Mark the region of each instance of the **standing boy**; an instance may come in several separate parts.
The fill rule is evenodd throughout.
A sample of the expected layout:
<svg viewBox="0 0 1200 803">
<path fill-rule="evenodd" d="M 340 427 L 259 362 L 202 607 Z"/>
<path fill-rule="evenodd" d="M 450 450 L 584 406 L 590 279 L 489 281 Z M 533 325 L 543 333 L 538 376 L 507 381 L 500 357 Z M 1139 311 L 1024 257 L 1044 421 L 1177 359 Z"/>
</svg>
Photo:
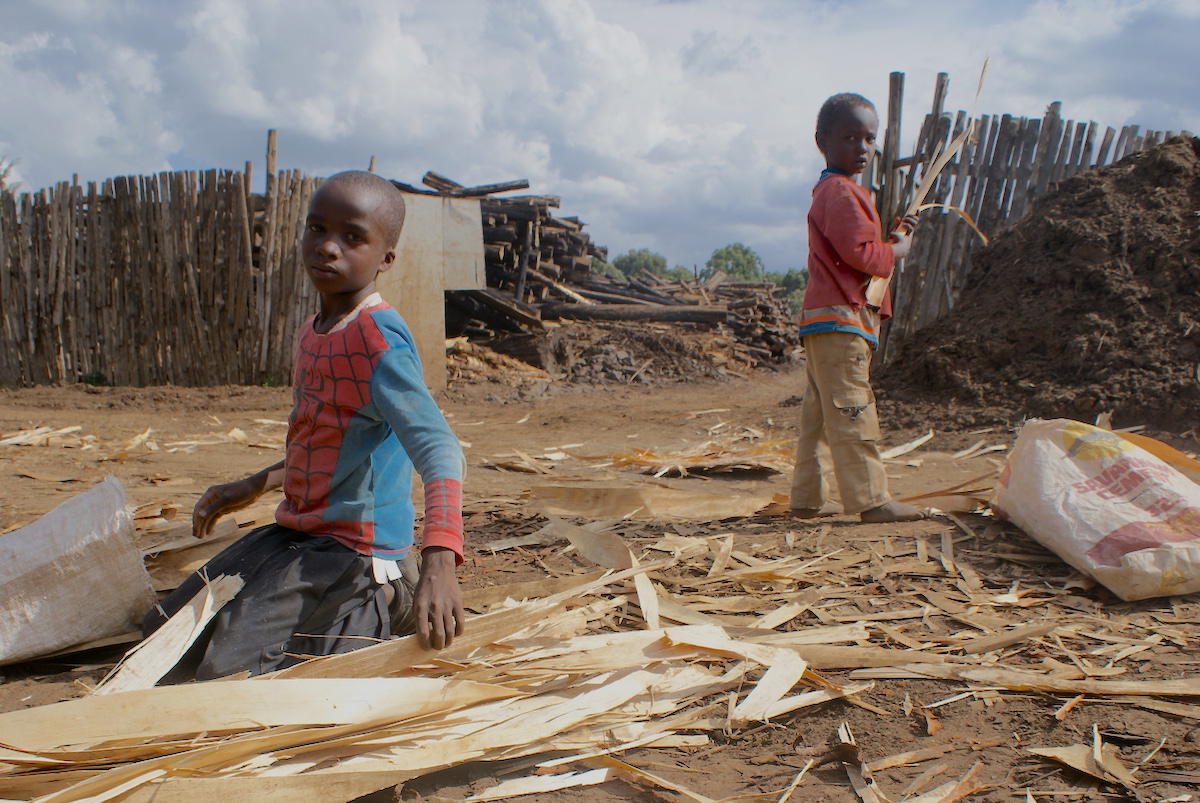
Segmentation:
<svg viewBox="0 0 1200 803">
<path fill-rule="evenodd" d="M 800 429 L 791 497 L 792 515 L 807 518 L 856 512 L 863 522 L 913 521 L 923 517 L 921 510 L 890 498 L 885 470 L 877 448 L 880 431 L 874 395 L 870 385 L 871 351 L 877 346 L 880 321 L 891 314 L 890 290 L 879 310 L 866 304 L 865 286 L 873 276 L 890 277 L 896 261 L 908 252 L 917 218 L 908 216 L 887 240 L 882 238 L 880 220 L 869 195 L 852 179 L 864 171 L 874 150 L 878 123 L 874 105 L 858 94 L 838 94 L 826 100 L 817 116 L 816 141 L 828 164 L 814 190 L 808 221 L 809 240 L 808 281 L 800 316 L 800 333 L 805 347 L 807 386 L 801 410 Z M 828 476 L 832 467 L 843 505 L 830 502 Z"/>
<path fill-rule="evenodd" d="M 304 265 L 320 299 L 319 311 L 298 332 L 293 381 L 294 397 L 284 460 L 245 479 L 208 488 L 193 509 L 193 533 L 198 539 L 209 535 L 218 517 L 249 505 L 267 491 L 282 486 L 285 497 L 276 512 L 276 523 L 253 531 L 216 556 L 145 618 L 149 634 L 202 588 L 203 576 L 241 575 L 245 586 L 219 613 L 167 680 L 208 679 L 244 672 L 258 674 L 289 666 L 307 657 L 346 652 L 415 628 L 424 644 L 440 650 L 461 632 L 464 615 L 455 570 L 462 557 L 461 483 L 465 464 L 459 443 L 424 385 L 413 339 L 404 321 L 375 291 L 376 276 L 392 266 L 405 212 L 403 196 L 390 182 L 367 172 L 344 172 L 327 179 L 311 198 L 301 248 Z M 419 579 L 413 551 L 415 512 L 409 495 L 414 466 L 424 482 L 425 506 Z"/>
</svg>

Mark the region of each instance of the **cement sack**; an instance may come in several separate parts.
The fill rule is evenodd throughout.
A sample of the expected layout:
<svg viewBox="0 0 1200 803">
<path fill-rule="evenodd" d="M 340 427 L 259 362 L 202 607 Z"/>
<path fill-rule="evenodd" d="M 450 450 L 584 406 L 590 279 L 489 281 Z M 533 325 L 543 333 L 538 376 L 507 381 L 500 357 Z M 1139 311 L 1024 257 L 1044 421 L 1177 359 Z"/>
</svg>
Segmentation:
<svg viewBox="0 0 1200 803">
<path fill-rule="evenodd" d="M 1032 420 L 1023 427 L 993 495 L 993 512 L 1012 521 L 1037 541 L 1127 601 L 1200 591 L 1200 486 L 1190 479 L 1198 464 L 1162 443 L 1145 438 L 1129 438 L 1075 420 Z"/>
<path fill-rule="evenodd" d="M 101 484 L 60 504 L 57 508 L 29 525 L 0 536 L 0 665 L 42 656 L 75 645 L 136 630 L 142 616 L 157 600 L 133 533 L 133 525 L 123 486 L 110 476 Z"/>
</svg>

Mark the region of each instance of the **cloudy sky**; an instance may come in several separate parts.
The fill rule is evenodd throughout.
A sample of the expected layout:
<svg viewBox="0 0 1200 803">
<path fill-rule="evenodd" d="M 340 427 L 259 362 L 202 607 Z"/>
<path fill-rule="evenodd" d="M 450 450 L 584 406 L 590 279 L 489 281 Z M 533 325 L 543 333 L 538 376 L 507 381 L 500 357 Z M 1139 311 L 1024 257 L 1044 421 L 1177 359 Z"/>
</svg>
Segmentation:
<svg viewBox="0 0 1200 803">
<path fill-rule="evenodd" d="M 910 148 L 939 70 L 951 74 L 950 109 L 970 108 L 982 59 L 991 56 L 979 112 L 1040 116 L 1049 102 L 1062 100 L 1064 117 L 1155 129 L 1200 131 L 1200 0 L 391 0 L 0 0 L 0 156 L 18 160 L 13 177 L 32 190 L 78 174 L 82 180 L 175 169 L 237 167 L 253 159 L 261 181 L 267 128 L 279 129 L 279 166 L 323 175 L 377 161 L 377 173 L 416 185 L 429 168 L 469 185 L 527 177 L 533 192 L 563 196 L 562 214 L 580 216 L 612 255 L 643 246 L 664 254 L 672 264 L 703 265 L 714 249 L 739 241 L 758 251 L 770 271 L 803 266 L 803 220 L 812 184 L 823 166 L 812 140 L 812 123 L 822 99 L 838 91 L 857 91 L 885 106 L 889 71 L 907 73 L 902 150 Z"/>
</svg>

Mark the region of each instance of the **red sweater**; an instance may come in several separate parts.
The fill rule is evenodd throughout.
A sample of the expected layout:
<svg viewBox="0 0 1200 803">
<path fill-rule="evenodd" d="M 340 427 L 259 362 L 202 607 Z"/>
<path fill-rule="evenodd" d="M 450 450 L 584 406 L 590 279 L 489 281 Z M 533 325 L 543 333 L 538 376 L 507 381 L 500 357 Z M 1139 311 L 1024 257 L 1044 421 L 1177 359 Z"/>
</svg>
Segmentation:
<svg viewBox="0 0 1200 803">
<path fill-rule="evenodd" d="M 840 174 L 826 174 L 814 188 L 812 205 L 808 215 L 809 245 L 808 271 L 809 277 L 802 308 L 807 309 L 847 304 L 857 310 L 865 304 L 865 285 L 871 276 L 890 277 L 893 271 L 895 260 L 892 244 L 883 241 L 878 214 L 866 191 L 848 177 Z M 891 316 L 891 296 L 889 287 L 880 310 L 881 320 Z"/>
</svg>

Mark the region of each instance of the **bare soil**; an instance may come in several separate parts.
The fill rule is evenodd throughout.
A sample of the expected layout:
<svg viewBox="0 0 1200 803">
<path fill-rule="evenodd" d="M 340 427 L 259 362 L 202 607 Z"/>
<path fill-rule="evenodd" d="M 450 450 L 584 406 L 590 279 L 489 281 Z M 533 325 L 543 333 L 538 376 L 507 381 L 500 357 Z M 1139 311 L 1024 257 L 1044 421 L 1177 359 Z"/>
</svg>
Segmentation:
<svg viewBox="0 0 1200 803">
<path fill-rule="evenodd" d="M 1025 752 L 1025 747 L 1089 743 L 1095 723 L 1128 761 L 1144 758 L 1166 738 L 1151 767 L 1195 772 L 1200 754 L 1200 734 L 1195 721 L 1128 707 L 1080 706 L 1060 722 L 1052 716 L 1065 700 L 1040 694 L 1003 694 L 989 700 L 969 699 L 937 708 L 937 728 L 916 713 L 919 707 L 962 691 L 962 684 L 931 681 L 883 681 L 863 699 L 885 715 L 842 702 L 826 703 L 745 731 L 713 734 L 714 744 L 701 750 L 665 749 L 631 751 L 623 759 L 711 798 L 776 799 L 809 759 L 818 755 L 843 721 L 855 732 L 865 757 L 876 758 L 945 743 L 968 744 L 975 749 L 946 755 L 937 783 L 963 776 L 977 760 L 985 760 L 975 800 L 1010 801 L 1028 787 L 1099 800 L 1117 792 L 1057 769 Z M 756 428 L 770 438 L 794 434 L 803 372 L 793 368 L 755 371 L 749 380 L 678 382 L 645 387 L 613 383 L 587 387 L 554 382 L 510 385 L 500 381 L 451 386 L 438 400 L 467 449 L 469 464 L 466 504 L 469 553 L 459 575 L 465 588 L 532 580 L 572 569 L 569 558 L 550 548 L 495 553 L 477 548 L 491 540 L 534 530 L 542 523 L 521 499 L 533 484 L 591 478 L 608 471 L 616 480 L 641 478 L 568 460 L 544 476 L 498 470 L 493 466 L 518 450 L 530 455 L 573 443 L 575 452 L 596 456 L 623 451 L 632 444 L 668 451 L 705 440 L 720 423 Z M 188 507 L 207 485 L 240 477 L 277 460 L 280 453 L 233 443 L 173 451 L 166 445 L 236 428 L 282 438 L 281 428 L 260 420 L 284 420 L 290 408 L 290 392 L 284 388 L 133 389 L 76 387 L 0 391 L 0 433 L 41 425 L 78 426 L 104 443 L 124 442 L 151 427 L 159 451 L 139 451 L 123 461 L 98 461 L 94 452 L 55 447 L 0 447 L 0 531 L 32 519 L 112 473 L 121 480 L 134 504 L 170 498 Z M 814 523 L 772 518 L 662 524 L 662 531 L 704 536 L 731 532 L 739 545 L 793 545 L 812 554 L 858 540 L 936 538 L 955 526 L 945 519 L 886 525 L 862 525 L 853 517 L 837 517 L 826 531 Z M 98 679 L 117 656 L 111 651 L 0 668 L 0 712 L 79 696 L 78 679 Z M 1006 563 L 994 556 L 1002 543 L 1027 551 L 1038 548 L 1022 534 L 985 517 L 968 516 L 978 539 L 961 547 L 980 573 L 1008 572 L 1015 579 L 1036 584 L 1038 569 Z M 986 460 L 931 460 L 919 467 L 889 466 L 894 494 L 904 496 L 950 487 L 989 470 Z M 957 414 L 926 448 L 949 453 L 982 439 L 1012 444 L 1011 421 L 960 403 Z M 457 798 L 489 786 L 519 765 L 460 766 L 407 784 L 401 795 Z M 526 797 L 535 802 L 682 799 L 673 794 L 613 781 L 597 786 Z M 792 800 L 857 800 L 839 763 L 815 767 L 792 795 Z M 788 475 L 666 480 L 669 484 L 737 492 L 787 491 Z M 1139 677 L 1190 677 L 1196 664 L 1186 652 L 1166 650 L 1143 663 Z M 878 783 L 897 794 L 929 767 L 928 763 L 877 772 Z M 1200 614 L 1194 598 L 1124 605 L 1124 610 Z M 918 417 L 897 428 L 885 412 L 886 446 L 904 442 L 928 426 Z M 1100 587 L 1071 597 L 1085 611 L 1120 604 Z M 1152 798 L 1162 799 L 1195 792 L 1180 782 L 1154 781 L 1146 787 Z M 393 800 L 391 790 L 369 796 L 374 801 Z M 829 671 L 833 682 L 845 681 L 844 673 Z"/>
</svg>

